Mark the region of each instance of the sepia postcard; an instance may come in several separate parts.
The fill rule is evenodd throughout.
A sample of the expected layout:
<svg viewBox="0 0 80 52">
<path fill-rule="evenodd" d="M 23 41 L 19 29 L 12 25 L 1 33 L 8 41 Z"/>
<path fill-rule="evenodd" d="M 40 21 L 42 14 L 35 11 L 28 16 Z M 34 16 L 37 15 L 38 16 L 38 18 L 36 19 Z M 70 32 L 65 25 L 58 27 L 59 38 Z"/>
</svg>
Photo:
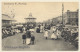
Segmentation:
<svg viewBox="0 0 80 52">
<path fill-rule="evenodd" d="M 8 1 L 10 2 L 1 2 L 1 12 L 2 20 L 1 18 L 2 23 L 1 30 L 1 38 L 2 44 L 1 48 L 2 46 L 2 51 L 79 51 L 79 2 L 25 2 L 21 1 L 23 2 L 15 1 L 17 2 L 13 1 L 12 2 Z"/>
</svg>

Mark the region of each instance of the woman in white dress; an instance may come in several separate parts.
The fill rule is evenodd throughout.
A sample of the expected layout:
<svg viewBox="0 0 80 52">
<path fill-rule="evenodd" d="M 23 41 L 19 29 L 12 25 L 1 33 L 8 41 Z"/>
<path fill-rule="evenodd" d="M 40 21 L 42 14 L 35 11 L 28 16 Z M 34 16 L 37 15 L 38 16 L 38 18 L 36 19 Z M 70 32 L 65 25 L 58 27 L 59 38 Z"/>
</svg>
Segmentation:
<svg viewBox="0 0 80 52">
<path fill-rule="evenodd" d="M 26 38 L 26 44 L 29 45 L 30 45 L 31 41 L 31 38 Z"/>
<path fill-rule="evenodd" d="M 47 40 L 48 36 L 48 30 L 45 30 L 44 35 L 44 36 Z"/>
<path fill-rule="evenodd" d="M 26 33 L 26 30 L 25 32 L 26 28 L 24 26 L 23 28 L 23 32 Z"/>
<path fill-rule="evenodd" d="M 56 31 L 56 26 L 53 26 L 53 29 L 51 30 Z"/>
<path fill-rule="evenodd" d="M 61 33 L 57 28 L 56 32 L 57 38 L 60 38 L 61 37 Z"/>
<path fill-rule="evenodd" d="M 54 30 L 51 36 L 51 39 L 57 39 L 56 31 L 55 33 Z"/>
<path fill-rule="evenodd" d="M 43 32 L 43 28 L 45 27 L 41 26 L 40 29 L 41 34 Z"/>
</svg>

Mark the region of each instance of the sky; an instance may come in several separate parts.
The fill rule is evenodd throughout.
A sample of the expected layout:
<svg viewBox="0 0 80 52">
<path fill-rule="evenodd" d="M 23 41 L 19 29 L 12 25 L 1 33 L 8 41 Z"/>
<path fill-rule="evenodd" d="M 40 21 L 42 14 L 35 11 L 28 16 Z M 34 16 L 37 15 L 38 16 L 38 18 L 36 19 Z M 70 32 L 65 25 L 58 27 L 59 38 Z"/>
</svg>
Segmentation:
<svg viewBox="0 0 80 52">
<path fill-rule="evenodd" d="M 54 18 L 58 16 L 61 16 L 62 12 L 62 2 L 3 2 L 2 5 L 2 14 L 7 14 L 12 17 L 13 14 L 15 14 L 15 15 L 14 19 L 18 21 L 16 22 L 21 22 L 22 23 L 26 21 L 24 18 L 27 18 L 29 15 L 29 13 L 32 13 L 32 16 L 36 18 L 36 22 L 42 22 L 47 20 L 50 19 Z M 64 6 L 64 13 L 68 10 L 72 11 L 76 11 L 78 8 L 78 4 L 79 6 L 78 2 L 63 2 Z M 15 4 L 16 3 L 18 4 Z M 12 11 L 12 12 L 11 13 L 11 11 Z"/>
</svg>

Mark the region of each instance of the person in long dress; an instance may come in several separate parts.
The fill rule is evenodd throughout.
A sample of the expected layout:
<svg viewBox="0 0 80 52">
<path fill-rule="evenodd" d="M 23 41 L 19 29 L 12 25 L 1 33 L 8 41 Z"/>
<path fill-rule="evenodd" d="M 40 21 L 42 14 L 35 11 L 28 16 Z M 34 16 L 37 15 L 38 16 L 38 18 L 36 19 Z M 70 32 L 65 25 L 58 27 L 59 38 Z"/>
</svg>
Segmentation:
<svg viewBox="0 0 80 52">
<path fill-rule="evenodd" d="M 29 45 L 30 45 L 31 37 L 31 33 L 28 29 L 26 33 L 27 34 L 26 37 L 26 44 Z"/>
<path fill-rule="evenodd" d="M 52 36 L 51 34 L 51 39 L 56 40 L 57 38 L 56 32 L 53 31 Z"/>
<path fill-rule="evenodd" d="M 40 28 L 38 27 L 36 31 L 38 33 L 40 33 Z"/>
<path fill-rule="evenodd" d="M 61 37 L 61 33 L 57 28 L 56 32 L 57 38 L 60 38 Z"/>
<path fill-rule="evenodd" d="M 45 30 L 44 35 L 44 36 L 47 40 L 48 36 L 48 30 Z"/>
<path fill-rule="evenodd" d="M 24 26 L 23 29 L 24 34 L 26 29 Z"/>
<path fill-rule="evenodd" d="M 43 30 L 43 26 L 40 27 L 40 31 L 42 34 Z"/>
</svg>

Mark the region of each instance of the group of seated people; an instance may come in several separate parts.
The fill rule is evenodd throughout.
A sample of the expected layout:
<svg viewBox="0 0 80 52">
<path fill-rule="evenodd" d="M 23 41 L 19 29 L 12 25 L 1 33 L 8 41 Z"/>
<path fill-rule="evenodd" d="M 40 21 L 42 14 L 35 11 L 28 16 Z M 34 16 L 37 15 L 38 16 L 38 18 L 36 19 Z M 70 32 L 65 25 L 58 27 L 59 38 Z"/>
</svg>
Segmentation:
<svg viewBox="0 0 80 52">
<path fill-rule="evenodd" d="M 74 33 L 73 33 L 70 31 L 63 31 L 61 36 L 63 37 L 65 41 L 69 41 L 70 43 L 71 44 L 72 44 L 76 47 L 78 47 L 78 32 Z"/>
<path fill-rule="evenodd" d="M 9 36 L 15 35 L 15 31 L 14 30 L 10 28 L 5 28 L 7 29 L 2 29 L 2 39 Z"/>
</svg>

